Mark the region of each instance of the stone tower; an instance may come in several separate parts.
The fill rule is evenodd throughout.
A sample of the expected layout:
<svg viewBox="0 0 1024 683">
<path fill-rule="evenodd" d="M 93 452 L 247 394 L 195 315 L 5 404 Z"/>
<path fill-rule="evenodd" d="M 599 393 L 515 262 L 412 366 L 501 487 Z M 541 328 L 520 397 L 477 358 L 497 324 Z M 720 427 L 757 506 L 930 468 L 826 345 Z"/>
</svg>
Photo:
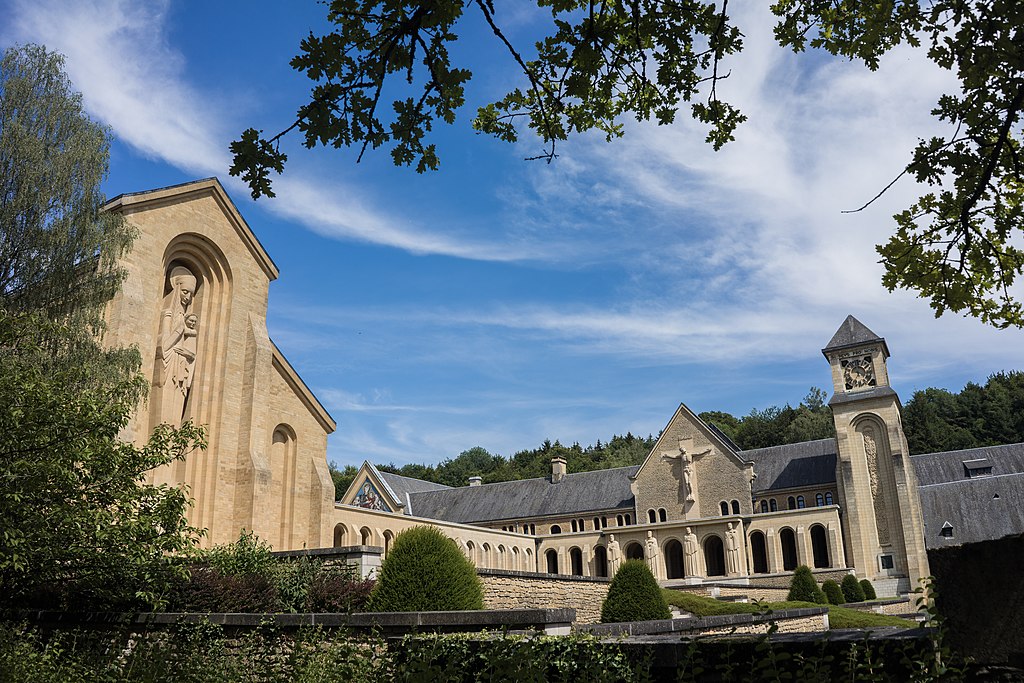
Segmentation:
<svg viewBox="0 0 1024 683">
<path fill-rule="evenodd" d="M 885 341 L 852 316 L 848 316 L 822 352 L 831 365 L 834 394 L 830 402 L 836 428 L 838 452 L 836 479 L 842 510 L 847 558 L 860 576 L 879 582 L 895 581 L 899 591 L 911 590 L 917 586 L 918 579 L 929 574 L 918 488 L 901 422 L 901 408 L 898 397 L 890 385 L 886 365 L 889 352 Z"/>
</svg>

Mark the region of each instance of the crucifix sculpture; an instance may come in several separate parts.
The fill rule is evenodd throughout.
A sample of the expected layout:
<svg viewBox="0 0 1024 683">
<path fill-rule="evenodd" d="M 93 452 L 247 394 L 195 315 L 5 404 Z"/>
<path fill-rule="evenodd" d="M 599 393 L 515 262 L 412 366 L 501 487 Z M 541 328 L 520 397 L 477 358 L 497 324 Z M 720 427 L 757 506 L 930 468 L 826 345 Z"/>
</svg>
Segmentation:
<svg viewBox="0 0 1024 683">
<path fill-rule="evenodd" d="M 693 452 L 693 438 L 680 438 L 678 441 L 678 454 L 662 453 L 662 458 L 669 460 L 679 459 L 682 464 L 682 484 L 685 490 L 686 496 L 685 500 L 689 504 L 696 502 L 696 482 L 693 473 L 693 462 L 698 458 L 708 454 L 712 451 L 710 448 L 700 452 Z"/>
</svg>

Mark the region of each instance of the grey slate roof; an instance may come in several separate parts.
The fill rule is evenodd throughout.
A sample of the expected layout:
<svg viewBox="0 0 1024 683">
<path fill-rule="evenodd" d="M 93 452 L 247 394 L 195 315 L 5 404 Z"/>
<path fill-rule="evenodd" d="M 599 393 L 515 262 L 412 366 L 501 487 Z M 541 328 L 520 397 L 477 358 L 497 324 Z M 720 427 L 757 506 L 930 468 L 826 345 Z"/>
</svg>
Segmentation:
<svg viewBox="0 0 1024 683">
<path fill-rule="evenodd" d="M 822 352 L 833 351 L 875 342 L 881 342 L 885 356 L 890 356 L 887 347 L 883 338 L 874 333 L 853 316 L 849 314 Z"/>
<path fill-rule="evenodd" d="M 896 392 L 890 386 L 879 386 L 864 390 L 859 390 L 848 393 L 835 393 L 829 402 L 828 406 L 834 406 L 854 401 L 860 401 L 865 399 L 889 396 L 895 396 Z"/>
<path fill-rule="evenodd" d="M 754 495 L 767 491 L 835 483 L 837 448 L 835 438 L 812 441 L 743 451 L 739 454 L 742 458 L 753 461 L 756 478 L 753 484 Z"/>
<path fill-rule="evenodd" d="M 1024 533 L 1024 443 L 918 455 L 911 457 L 918 480 L 925 530 L 926 548 L 931 549 L 1001 538 L 1005 536 Z M 992 468 L 990 475 L 968 477 L 964 462 Z M 953 537 L 941 537 L 941 528 L 948 522 L 953 528 Z"/>
<path fill-rule="evenodd" d="M 401 503 L 405 504 L 407 499 L 407 494 L 436 490 L 446 490 L 451 488 L 442 484 L 416 479 L 378 470 L 377 472 L 380 477 L 392 490 L 396 495 Z"/>
<path fill-rule="evenodd" d="M 639 465 L 582 473 L 568 474 L 560 483 L 554 484 L 547 478 L 532 479 L 410 493 L 412 515 L 460 523 L 466 523 L 524 519 L 547 515 L 584 514 L 597 510 L 616 509 L 631 510 L 634 504 L 629 478 L 639 470 Z"/>
</svg>

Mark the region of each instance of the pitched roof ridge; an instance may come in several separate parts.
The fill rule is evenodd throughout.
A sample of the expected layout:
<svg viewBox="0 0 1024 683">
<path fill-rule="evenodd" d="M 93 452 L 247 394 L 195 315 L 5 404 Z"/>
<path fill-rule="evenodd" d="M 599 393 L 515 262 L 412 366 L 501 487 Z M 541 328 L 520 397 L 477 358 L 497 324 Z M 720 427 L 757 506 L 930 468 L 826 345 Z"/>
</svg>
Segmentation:
<svg viewBox="0 0 1024 683">
<path fill-rule="evenodd" d="M 910 455 L 911 458 L 917 458 L 931 456 L 962 454 L 966 454 L 975 451 L 994 449 L 1005 449 L 1015 447 L 1024 447 L 1024 442 L 1015 442 L 1015 443 L 992 445 L 974 447 L 967 449 L 963 449 L 915 454 Z"/>
<path fill-rule="evenodd" d="M 868 328 L 851 314 L 847 316 L 829 342 L 822 350 L 823 352 L 836 349 L 881 341 L 884 343 L 884 339 Z"/>
</svg>

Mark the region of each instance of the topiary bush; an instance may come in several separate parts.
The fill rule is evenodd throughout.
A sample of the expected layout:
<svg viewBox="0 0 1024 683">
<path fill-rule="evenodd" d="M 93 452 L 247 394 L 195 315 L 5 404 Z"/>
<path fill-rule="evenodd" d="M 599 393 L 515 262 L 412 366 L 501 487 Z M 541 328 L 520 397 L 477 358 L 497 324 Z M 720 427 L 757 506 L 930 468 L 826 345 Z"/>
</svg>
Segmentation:
<svg viewBox="0 0 1024 683">
<path fill-rule="evenodd" d="M 847 602 L 851 603 L 856 602 L 863 602 L 865 599 L 865 595 L 860 583 L 854 574 L 847 574 L 843 579 L 841 585 L 842 590 Z"/>
<path fill-rule="evenodd" d="M 821 604 L 827 604 L 827 599 L 815 580 L 812 571 L 805 565 L 800 565 L 794 572 L 787 601 L 794 601 L 811 602 Z"/>
<path fill-rule="evenodd" d="M 866 600 L 873 600 L 877 599 L 876 592 L 871 581 L 867 579 L 863 579 L 859 582 L 862 589 Z"/>
<path fill-rule="evenodd" d="M 648 566 L 641 560 L 628 560 L 620 567 L 613 578 L 607 596 L 602 605 L 601 619 L 602 623 L 665 619 L 671 618 L 671 614 L 662 592 Z"/>
<path fill-rule="evenodd" d="M 829 604 L 836 605 L 840 605 L 845 603 L 844 594 L 838 583 L 830 579 L 823 582 L 821 586 L 822 593 L 824 593 Z"/>
<path fill-rule="evenodd" d="M 371 611 L 392 612 L 411 611 L 478 610 L 483 608 L 483 592 L 475 568 L 454 542 L 435 527 L 420 526 L 409 529 L 397 534 L 382 565 L 367 608 Z"/>
</svg>

